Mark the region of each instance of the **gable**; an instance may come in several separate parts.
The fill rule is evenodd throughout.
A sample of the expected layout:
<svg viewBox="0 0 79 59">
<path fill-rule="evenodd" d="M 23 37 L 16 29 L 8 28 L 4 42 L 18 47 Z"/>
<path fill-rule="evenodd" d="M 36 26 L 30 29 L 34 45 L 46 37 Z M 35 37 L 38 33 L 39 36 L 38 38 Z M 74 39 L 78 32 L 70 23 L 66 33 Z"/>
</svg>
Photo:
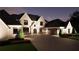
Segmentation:
<svg viewBox="0 0 79 59">
<path fill-rule="evenodd" d="M 24 13 L 20 19 L 20 23 L 23 24 L 24 24 L 24 20 L 27 20 L 30 24 L 32 20 L 30 18 L 27 13 Z"/>
<path fill-rule="evenodd" d="M 45 19 L 44 19 L 42 15 L 38 20 L 38 21 L 42 21 L 46 23 Z"/>
<path fill-rule="evenodd" d="M 71 21 L 69 21 L 66 28 L 73 28 L 70 22 Z"/>
<path fill-rule="evenodd" d="M 27 13 L 24 13 L 20 19 L 20 21 L 23 20 L 31 20 Z"/>
</svg>

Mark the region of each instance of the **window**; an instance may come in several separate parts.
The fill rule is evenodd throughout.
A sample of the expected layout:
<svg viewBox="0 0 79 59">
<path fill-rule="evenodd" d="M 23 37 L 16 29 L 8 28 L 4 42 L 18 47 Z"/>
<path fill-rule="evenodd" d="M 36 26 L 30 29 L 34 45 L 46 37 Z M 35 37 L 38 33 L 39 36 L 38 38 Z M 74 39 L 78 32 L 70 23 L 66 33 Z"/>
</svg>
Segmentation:
<svg viewBox="0 0 79 59">
<path fill-rule="evenodd" d="M 70 34 L 70 29 L 68 29 L 68 33 Z"/>
<path fill-rule="evenodd" d="M 23 31 L 25 32 L 29 32 L 29 28 L 23 27 Z"/>
<path fill-rule="evenodd" d="M 34 27 L 36 26 L 35 24 Z"/>
<path fill-rule="evenodd" d="M 26 20 L 24 20 L 24 25 L 28 25 L 28 21 Z"/>
<path fill-rule="evenodd" d="M 41 27 L 43 24 L 43 22 L 40 22 Z"/>
<path fill-rule="evenodd" d="M 36 28 L 35 30 L 34 28 L 33 33 L 35 33 L 36 35 L 37 32 Z"/>
<path fill-rule="evenodd" d="M 18 29 L 13 29 L 13 33 L 16 34 L 18 33 Z"/>
</svg>

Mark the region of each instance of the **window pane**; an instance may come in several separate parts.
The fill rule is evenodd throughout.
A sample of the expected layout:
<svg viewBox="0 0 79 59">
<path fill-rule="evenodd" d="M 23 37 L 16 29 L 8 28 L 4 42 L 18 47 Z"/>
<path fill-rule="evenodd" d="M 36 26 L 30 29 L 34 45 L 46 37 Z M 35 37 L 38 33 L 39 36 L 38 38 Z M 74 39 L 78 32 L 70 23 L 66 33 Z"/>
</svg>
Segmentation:
<svg viewBox="0 0 79 59">
<path fill-rule="evenodd" d="M 16 34 L 18 33 L 18 29 L 13 29 L 13 33 Z"/>
<path fill-rule="evenodd" d="M 40 22 L 40 25 L 43 25 L 43 22 Z"/>
<path fill-rule="evenodd" d="M 26 20 L 24 20 L 24 25 L 28 25 L 28 21 Z"/>
</svg>

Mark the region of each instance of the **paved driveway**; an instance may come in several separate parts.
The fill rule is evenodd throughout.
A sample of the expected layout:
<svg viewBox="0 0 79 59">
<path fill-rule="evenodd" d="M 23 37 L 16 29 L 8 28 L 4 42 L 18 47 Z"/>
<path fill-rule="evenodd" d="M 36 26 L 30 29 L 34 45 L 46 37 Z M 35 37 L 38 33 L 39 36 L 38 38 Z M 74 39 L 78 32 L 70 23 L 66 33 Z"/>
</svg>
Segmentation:
<svg viewBox="0 0 79 59">
<path fill-rule="evenodd" d="M 79 41 L 73 40 L 62 38 L 55 37 L 53 36 L 43 35 L 39 35 L 37 36 L 31 36 L 32 40 L 31 38 L 31 41 L 33 44 L 37 49 L 37 50 L 42 51 L 78 51 L 79 49 Z"/>
</svg>

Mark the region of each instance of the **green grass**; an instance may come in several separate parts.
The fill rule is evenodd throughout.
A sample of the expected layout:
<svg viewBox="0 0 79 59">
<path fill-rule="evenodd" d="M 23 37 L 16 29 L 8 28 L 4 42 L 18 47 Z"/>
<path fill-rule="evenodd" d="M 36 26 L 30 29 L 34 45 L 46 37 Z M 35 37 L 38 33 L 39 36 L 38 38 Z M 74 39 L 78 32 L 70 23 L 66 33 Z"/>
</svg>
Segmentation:
<svg viewBox="0 0 79 59">
<path fill-rule="evenodd" d="M 10 45 L 0 46 L 0 51 L 36 51 L 37 49 L 30 43 L 22 43 L 18 44 L 14 44 Z"/>
</svg>

